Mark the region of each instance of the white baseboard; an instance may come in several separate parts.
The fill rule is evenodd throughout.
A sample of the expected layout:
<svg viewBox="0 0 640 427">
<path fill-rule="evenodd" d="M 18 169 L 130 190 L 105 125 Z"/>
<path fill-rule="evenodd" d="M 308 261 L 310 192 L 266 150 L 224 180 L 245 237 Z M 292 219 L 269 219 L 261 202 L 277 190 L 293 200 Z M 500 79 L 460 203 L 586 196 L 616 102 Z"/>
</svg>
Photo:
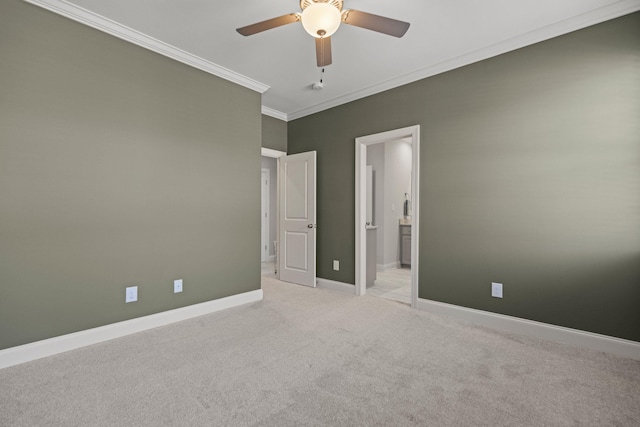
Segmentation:
<svg viewBox="0 0 640 427">
<path fill-rule="evenodd" d="M 218 299 L 128 320 L 65 335 L 6 349 L 0 351 L 0 369 L 91 345 L 154 328 L 253 302 L 263 300 L 263 290 L 257 290 Z"/>
<path fill-rule="evenodd" d="M 377 263 L 376 268 L 378 272 L 383 272 L 392 269 L 397 269 L 401 267 L 401 265 L 399 261 L 398 261 L 386 264 L 378 264 Z"/>
<path fill-rule="evenodd" d="M 355 285 L 336 281 L 331 280 L 327 279 L 317 278 L 316 283 L 318 288 L 328 289 L 351 294 L 355 294 Z"/>
<path fill-rule="evenodd" d="M 632 359 L 640 360 L 640 342 L 632 341 L 555 325 L 474 309 L 418 298 L 417 309 L 466 320 L 485 326 L 513 333 L 531 336 L 559 343 L 605 352 Z"/>
</svg>

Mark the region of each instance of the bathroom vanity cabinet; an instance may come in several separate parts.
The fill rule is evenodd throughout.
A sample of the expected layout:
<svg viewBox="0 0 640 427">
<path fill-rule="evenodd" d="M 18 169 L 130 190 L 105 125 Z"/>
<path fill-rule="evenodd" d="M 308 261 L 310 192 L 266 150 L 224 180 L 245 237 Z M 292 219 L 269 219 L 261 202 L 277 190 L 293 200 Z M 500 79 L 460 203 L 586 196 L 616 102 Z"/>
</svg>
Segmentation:
<svg viewBox="0 0 640 427">
<path fill-rule="evenodd" d="M 400 224 L 400 261 L 401 267 L 411 267 L 411 224 Z"/>
</svg>

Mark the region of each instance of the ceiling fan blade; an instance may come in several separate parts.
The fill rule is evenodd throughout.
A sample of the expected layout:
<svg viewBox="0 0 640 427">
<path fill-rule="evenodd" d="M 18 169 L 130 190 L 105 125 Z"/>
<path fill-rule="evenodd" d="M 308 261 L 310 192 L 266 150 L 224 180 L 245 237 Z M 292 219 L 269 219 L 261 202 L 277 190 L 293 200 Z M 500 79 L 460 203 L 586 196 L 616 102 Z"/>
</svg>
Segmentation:
<svg viewBox="0 0 640 427">
<path fill-rule="evenodd" d="M 342 21 L 343 23 L 363 28 L 382 33 L 396 37 L 402 37 L 407 31 L 410 25 L 409 23 L 369 13 L 356 10 L 345 10 L 342 14 Z"/>
<path fill-rule="evenodd" d="M 316 49 L 317 63 L 317 67 L 323 67 L 332 64 L 331 43 L 331 37 L 324 37 L 322 38 L 315 38 Z"/>
<path fill-rule="evenodd" d="M 300 14 L 296 13 L 289 14 L 267 20 L 243 27 L 236 29 L 237 32 L 244 36 L 248 36 L 295 22 L 300 21 Z"/>
</svg>

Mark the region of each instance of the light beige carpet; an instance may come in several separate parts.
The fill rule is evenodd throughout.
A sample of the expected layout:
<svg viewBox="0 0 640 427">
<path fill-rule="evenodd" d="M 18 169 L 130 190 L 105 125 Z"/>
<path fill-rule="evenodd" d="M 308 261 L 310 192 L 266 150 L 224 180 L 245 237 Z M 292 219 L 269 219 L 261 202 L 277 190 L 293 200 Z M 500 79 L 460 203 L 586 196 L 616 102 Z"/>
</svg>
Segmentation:
<svg viewBox="0 0 640 427">
<path fill-rule="evenodd" d="M 504 333 L 415 310 L 402 304 L 370 296 L 356 297 L 327 290 L 306 288 L 263 278 L 264 301 L 251 304 L 17 366 L 0 370 L 0 426 L 292 426 L 296 425 L 385 426 L 421 425 L 436 426 L 640 426 L 640 362 Z"/>
</svg>

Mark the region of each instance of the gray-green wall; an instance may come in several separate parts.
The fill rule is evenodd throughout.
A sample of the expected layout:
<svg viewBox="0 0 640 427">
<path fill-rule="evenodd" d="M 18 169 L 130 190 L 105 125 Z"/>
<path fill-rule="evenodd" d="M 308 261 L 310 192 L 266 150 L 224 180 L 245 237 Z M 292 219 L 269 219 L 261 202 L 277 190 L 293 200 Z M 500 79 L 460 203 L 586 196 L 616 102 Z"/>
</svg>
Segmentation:
<svg viewBox="0 0 640 427">
<path fill-rule="evenodd" d="M 262 147 L 280 151 L 287 153 L 287 122 L 266 115 L 262 115 Z"/>
<path fill-rule="evenodd" d="M 290 122 L 288 126 L 288 152 L 318 151 L 318 277 L 354 284 L 354 138 L 416 124 L 421 125 L 421 151 L 419 297 L 633 340 L 640 341 L 640 13 L 636 13 Z M 504 282 L 504 299 L 490 298 L 491 281 Z M 342 261 L 339 273 L 331 269 L 333 258 Z"/>
<path fill-rule="evenodd" d="M 0 349 L 80 330 L 249 291 L 260 289 L 260 194 L 261 98 L 260 94 L 146 50 L 18 0 L 0 1 Z M 125 304 L 125 286 L 139 285 L 139 302 Z M 173 279 L 184 279 L 184 293 L 172 294 Z"/>
</svg>

